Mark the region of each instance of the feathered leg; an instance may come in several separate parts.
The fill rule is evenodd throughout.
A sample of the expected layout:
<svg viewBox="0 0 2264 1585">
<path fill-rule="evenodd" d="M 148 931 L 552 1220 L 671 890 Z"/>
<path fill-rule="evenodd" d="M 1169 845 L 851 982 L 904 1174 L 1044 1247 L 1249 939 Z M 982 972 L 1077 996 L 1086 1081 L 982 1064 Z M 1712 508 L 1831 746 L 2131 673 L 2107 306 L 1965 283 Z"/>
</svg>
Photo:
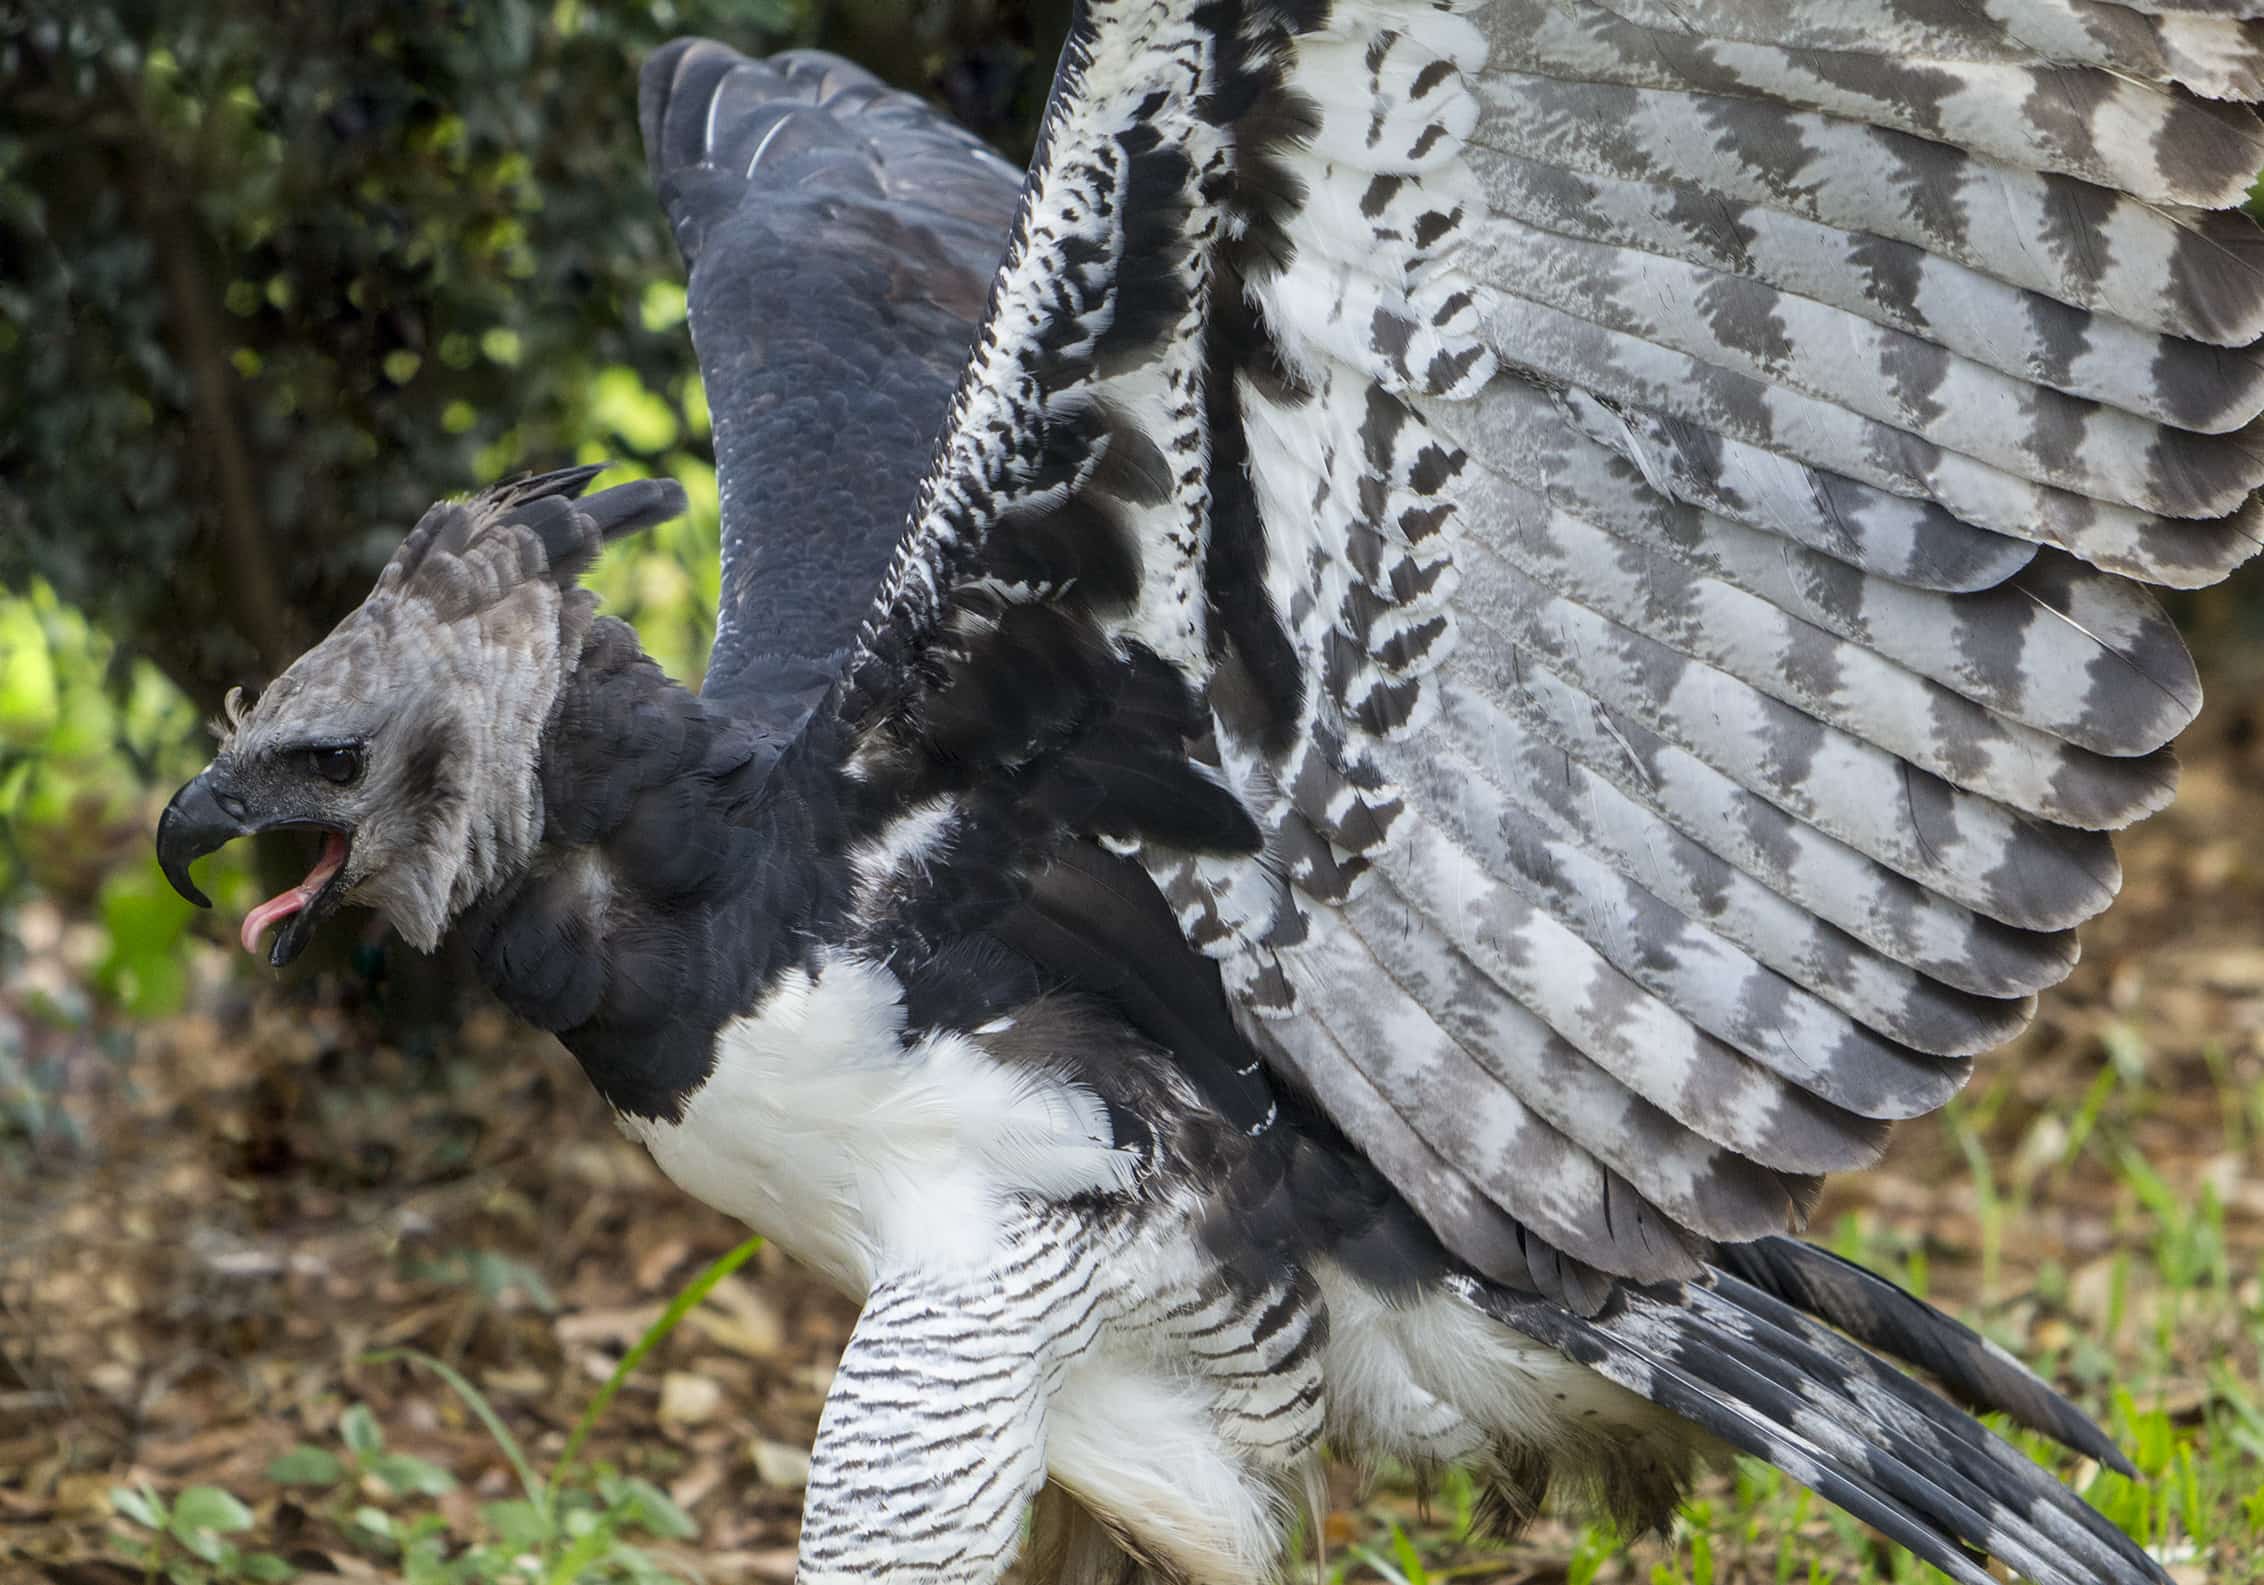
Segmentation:
<svg viewBox="0 0 2264 1585">
<path fill-rule="evenodd" d="M 1026 1260 L 1007 1269 L 945 1280 L 922 1274 L 886 1279 L 874 1288 L 855 1328 L 821 1416 L 806 1499 L 797 1578 L 800 1585 L 873 1585 L 877 1581 L 918 1581 L 925 1585 L 991 1585 L 1015 1556 L 1026 1506 L 1045 1478 L 1044 1421 L 1052 1361 L 1061 1357 L 1052 1304 L 1064 1298 L 1058 1282 L 1039 1282 Z"/>
<path fill-rule="evenodd" d="M 806 1498 L 797 1585 L 870 1585 L 879 1580 L 935 1585 L 991 1585 L 1011 1563 L 1020 1544 L 1023 1515 L 1047 1476 L 1049 1414 L 1073 1366 L 1085 1360 L 1122 1298 L 1113 1277 L 1115 1248 L 1104 1220 L 1035 1211 L 999 1230 L 995 1258 L 887 1274 L 872 1286 L 821 1415 Z"/>
</svg>

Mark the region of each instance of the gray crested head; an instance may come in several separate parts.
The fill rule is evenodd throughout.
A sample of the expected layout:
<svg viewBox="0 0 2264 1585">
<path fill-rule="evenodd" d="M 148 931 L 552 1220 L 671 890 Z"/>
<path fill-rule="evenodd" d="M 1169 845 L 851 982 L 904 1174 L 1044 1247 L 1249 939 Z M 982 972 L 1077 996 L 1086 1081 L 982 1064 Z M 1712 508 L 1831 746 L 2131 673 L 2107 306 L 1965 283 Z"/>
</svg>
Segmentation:
<svg viewBox="0 0 2264 1585">
<path fill-rule="evenodd" d="M 277 828 L 305 829 L 320 839 L 321 853 L 304 882 L 253 910 L 240 931 L 248 951 L 270 924 L 282 924 L 269 957 L 278 967 L 297 955 L 327 915 L 347 902 L 376 910 L 417 949 L 430 951 L 464 907 L 526 866 L 542 833 L 543 811 L 537 772 L 543 731 L 595 613 L 595 600 L 577 581 L 608 541 L 681 514 L 685 496 L 673 481 L 643 480 L 581 497 L 602 467 L 577 467 L 499 485 L 468 499 L 435 504 L 402 543 L 363 602 L 251 703 L 231 692 L 215 760 L 169 803 L 157 830 L 158 857 L 171 883 L 195 904 L 208 905 L 187 874 L 190 862 L 241 835 Z"/>
</svg>

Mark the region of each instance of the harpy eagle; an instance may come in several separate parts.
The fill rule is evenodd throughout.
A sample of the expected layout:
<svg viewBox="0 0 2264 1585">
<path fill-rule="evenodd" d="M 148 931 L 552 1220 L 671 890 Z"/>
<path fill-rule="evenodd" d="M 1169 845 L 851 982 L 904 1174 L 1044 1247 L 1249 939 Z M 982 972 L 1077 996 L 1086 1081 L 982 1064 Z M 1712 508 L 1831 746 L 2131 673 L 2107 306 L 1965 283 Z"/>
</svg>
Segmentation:
<svg viewBox="0 0 2264 1585">
<path fill-rule="evenodd" d="M 243 925 L 281 963 L 341 904 L 371 906 L 420 949 L 455 931 L 507 1005 L 560 1040 L 677 1184 L 759 1229 L 864 1302 L 817 1434 L 799 1577 L 989 1585 L 1029 1535 L 1035 1578 L 1238 1583 L 1273 1572 L 1320 1451 L 1474 1470 L 1509 1527 L 1562 1487 L 1655 1526 L 1708 1455 L 1758 1455 L 1968 1585 L 1990 1556 L 2042 1585 L 2162 1580 L 2157 1565 L 2055 1480 L 1883 1355 L 2118 1468 L 2102 1433 L 2018 1363 L 1886 1281 L 1790 1238 L 1824 1173 L 1872 1161 L 1891 1122 L 1938 1108 L 2075 960 L 2075 931 L 2117 888 L 2110 835 L 2171 797 L 2169 741 L 2199 707 L 2195 674 L 2152 589 L 2209 583 L 2256 548 L 2264 247 L 2236 206 L 2264 157 L 2254 0 L 1491 0 L 1085 0 L 1027 174 L 841 60 L 679 41 L 644 70 L 642 132 L 689 274 L 723 503 L 723 601 L 704 689 L 678 687 L 576 582 L 606 542 L 682 509 L 665 481 L 588 493 L 589 467 L 524 479 L 426 513 L 358 610 L 246 707 L 158 828 L 168 875 L 238 834 L 288 825 L 321 833 L 321 861 Z"/>
</svg>

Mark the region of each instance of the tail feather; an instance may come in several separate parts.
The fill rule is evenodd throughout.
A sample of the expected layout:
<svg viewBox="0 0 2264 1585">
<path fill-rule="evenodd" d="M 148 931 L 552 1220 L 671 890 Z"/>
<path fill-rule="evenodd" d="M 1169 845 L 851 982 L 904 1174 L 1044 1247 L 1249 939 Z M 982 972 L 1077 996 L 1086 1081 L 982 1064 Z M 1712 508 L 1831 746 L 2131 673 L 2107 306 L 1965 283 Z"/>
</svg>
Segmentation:
<svg viewBox="0 0 2264 1585">
<path fill-rule="evenodd" d="M 1799 1427 L 1825 1453 L 1849 1466 L 1871 1469 L 1884 1490 L 1916 1512 L 1938 1515 L 1962 1538 L 1988 1537 L 1988 1551 L 2031 1578 L 2047 1578 L 2056 1567 L 2084 1564 L 2028 1520 L 2018 1483 L 1985 1478 L 1994 1472 L 1964 1467 L 1956 1437 L 1895 1423 L 1890 1415 L 1866 1411 L 1860 1376 L 1851 1382 L 1799 1339 L 1773 1335 L 1774 1330 L 1697 1288 L 1690 1297 L 1717 1325 L 1708 1350 L 1693 1354 L 1689 1367 L 1699 1380 L 1742 1398 L 1781 1424 Z"/>
<path fill-rule="evenodd" d="M 1968 1328 L 1880 1276 L 1828 1251 L 1795 1239 L 1774 1237 L 1718 1249 L 1713 1264 L 1796 1310 L 1817 1316 L 1865 1346 L 1929 1372 L 1959 1402 L 1977 1411 L 1998 1412 L 2129 1477 L 2137 1473 L 2105 1432 L 2028 1368 Z"/>
<path fill-rule="evenodd" d="M 1716 1322 L 1719 1337 L 1757 1336 L 1776 1377 L 1794 1370 L 1803 1388 L 1826 1398 L 1835 1424 L 1872 1428 L 1905 1459 L 1924 1458 L 1995 1524 L 2048 1557 L 2057 1552 L 2080 1561 L 2079 1578 L 2121 1579 L 2134 1568 L 2149 1576 L 2154 1566 L 2127 1536 L 2019 1450 L 1891 1365 L 1734 1278 L 1724 1277 L 1714 1291 L 1693 1293 L 1697 1308 Z M 2022 1559 L 2004 1550 L 2005 1560 L 2027 1569 Z"/>
<path fill-rule="evenodd" d="M 1952 1404 L 1768 1292 L 1724 1272 L 1709 1283 L 1623 1289 L 1621 1302 L 1591 1319 L 1510 1291 L 1473 1284 L 1472 1298 L 1501 1320 L 1736 1449 L 1776 1467 L 1965 1585 L 1987 1585 L 1986 1558 L 1995 1556 L 2037 1585 L 2167 1585 L 2167 1577 L 2139 1547 L 2044 1470 Z"/>
<path fill-rule="evenodd" d="M 1842 1467 L 1799 1434 L 1774 1423 L 1768 1416 L 1692 1377 L 1673 1362 L 1586 1320 L 1552 1308 L 1514 1304 L 1503 1309 L 1501 1318 L 1520 1331 L 1548 1343 L 1617 1384 L 1687 1420 L 1741 1452 L 1768 1462 L 1964 1585 L 1993 1585 L 1975 1553 L 1950 1537 L 1925 1515 L 1917 1514 L 1885 1492 L 1867 1472 Z"/>
</svg>

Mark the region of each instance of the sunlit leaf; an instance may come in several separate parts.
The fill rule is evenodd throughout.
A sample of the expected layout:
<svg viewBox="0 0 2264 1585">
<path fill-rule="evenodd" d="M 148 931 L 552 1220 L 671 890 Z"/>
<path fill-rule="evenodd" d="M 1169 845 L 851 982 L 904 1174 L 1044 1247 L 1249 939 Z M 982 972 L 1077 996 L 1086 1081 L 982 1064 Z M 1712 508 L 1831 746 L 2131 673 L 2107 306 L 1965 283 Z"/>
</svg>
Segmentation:
<svg viewBox="0 0 2264 1585">
<path fill-rule="evenodd" d="M 678 418 L 668 402 L 645 386 L 635 370 L 617 364 L 602 370 L 590 387 L 588 399 L 591 417 L 597 428 L 617 435 L 636 451 L 649 454 L 665 451 L 676 443 L 679 432 Z"/>
<path fill-rule="evenodd" d="M 366 1458 L 382 1450 L 384 1443 L 383 1433 L 373 1413 L 366 1404 L 356 1403 L 345 1410 L 340 1419 L 339 1430 L 341 1439 L 350 1451 L 359 1457 Z"/>
<path fill-rule="evenodd" d="M 367 1471 L 398 1494 L 437 1496 L 455 1490 L 456 1482 L 447 1470 L 415 1456 L 396 1452 L 381 1452 L 370 1455 L 365 1461 Z"/>
<path fill-rule="evenodd" d="M 146 1484 L 135 1487 L 113 1487 L 108 1494 L 113 1510 L 132 1521 L 152 1530 L 165 1529 L 168 1515 L 163 1499 Z"/>
<path fill-rule="evenodd" d="M 0 598 L 0 745 L 31 746 L 42 741 L 54 726 L 59 708 L 59 697 L 52 656 L 39 620 L 27 602 Z"/>
<path fill-rule="evenodd" d="M 301 1444 L 270 1461 L 266 1471 L 268 1478 L 281 1484 L 323 1486 L 334 1484 L 344 1477 L 344 1468 L 340 1460 L 327 1449 L 308 1444 Z"/>
<path fill-rule="evenodd" d="M 232 1494 L 217 1486 L 197 1485 L 183 1490 L 175 1500 L 169 1527 L 176 1536 L 185 1539 L 199 1531 L 231 1533 L 249 1528 L 254 1520 L 249 1508 Z"/>
</svg>

